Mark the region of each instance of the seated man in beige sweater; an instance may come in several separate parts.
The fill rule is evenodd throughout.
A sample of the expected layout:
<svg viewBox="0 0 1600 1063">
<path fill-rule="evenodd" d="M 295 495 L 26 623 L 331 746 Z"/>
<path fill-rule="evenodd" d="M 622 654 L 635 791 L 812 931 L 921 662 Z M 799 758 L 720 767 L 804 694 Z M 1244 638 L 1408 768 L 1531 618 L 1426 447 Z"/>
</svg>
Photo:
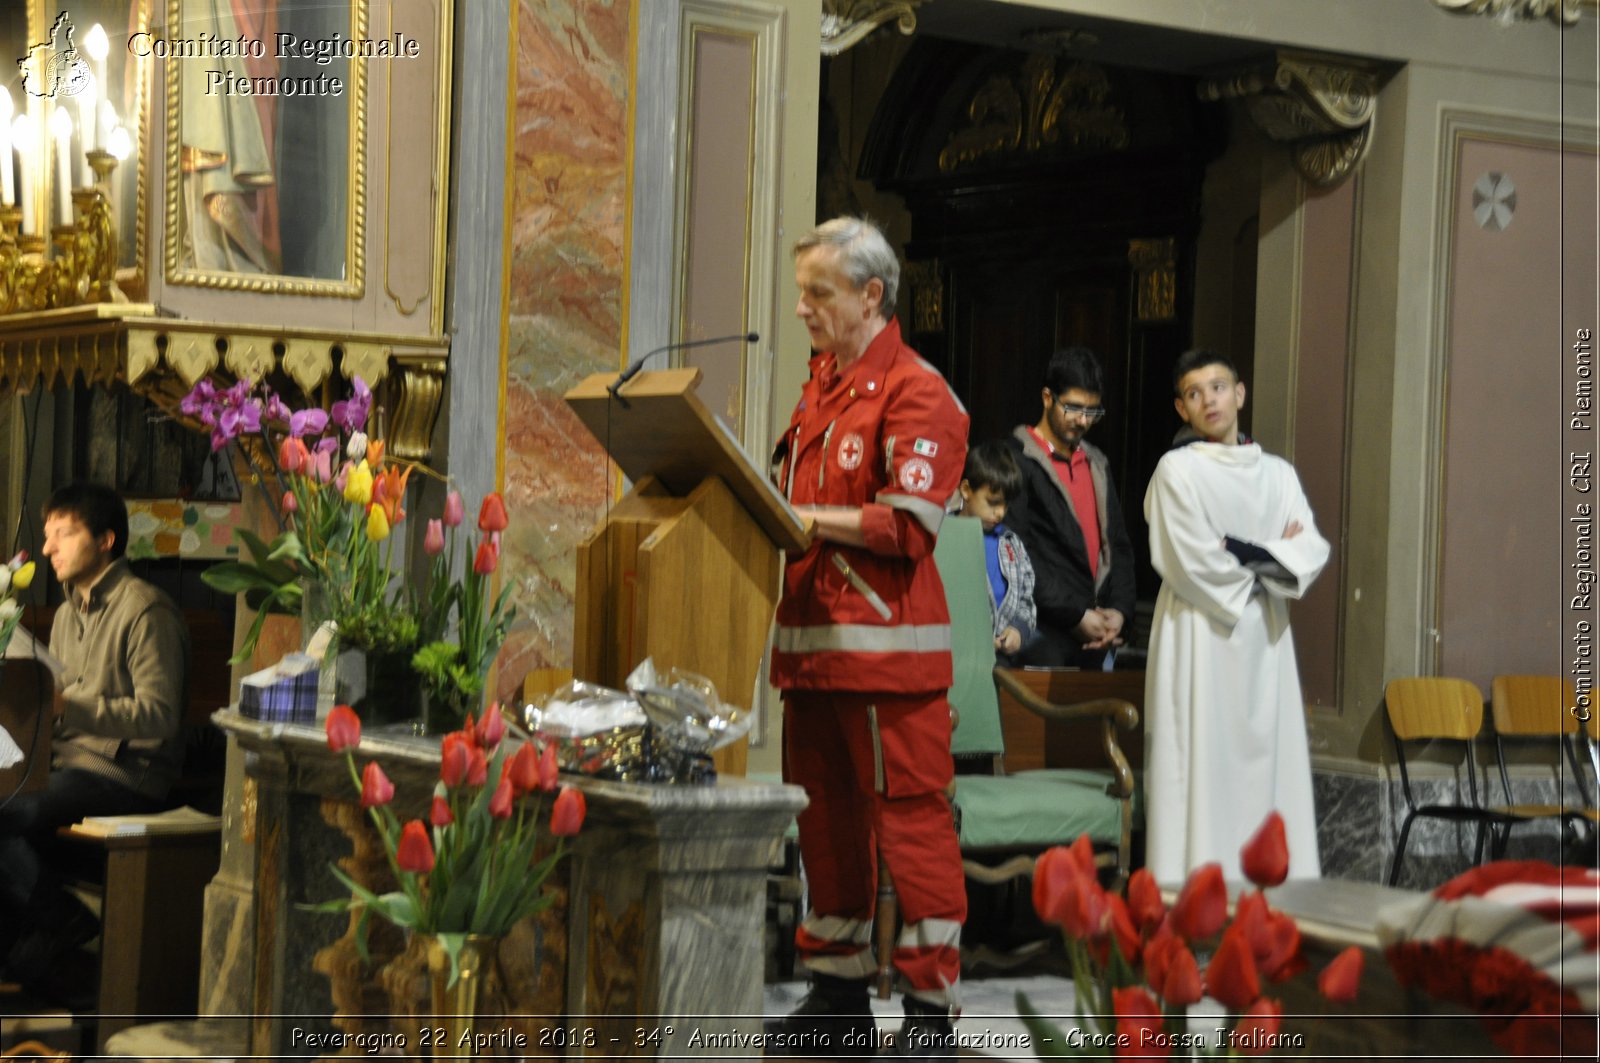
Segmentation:
<svg viewBox="0 0 1600 1063">
<path fill-rule="evenodd" d="M 190 643 L 181 613 L 163 592 L 132 574 L 123 556 L 128 538 L 128 509 L 115 490 L 81 482 L 57 490 L 44 507 L 44 554 L 66 595 L 54 618 L 49 650 L 65 665 L 55 703 L 53 768 L 44 790 L 0 799 L 0 951 L 9 978 L 47 990 L 64 956 L 98 932 L 94 919 L 61 885 L 39 852 L 59 828 L 89 815 L 141 813 L 167 808 L 168 791 L 178 775 L 182 753 L 180 731 L 186 695 Z"/>
</svg>

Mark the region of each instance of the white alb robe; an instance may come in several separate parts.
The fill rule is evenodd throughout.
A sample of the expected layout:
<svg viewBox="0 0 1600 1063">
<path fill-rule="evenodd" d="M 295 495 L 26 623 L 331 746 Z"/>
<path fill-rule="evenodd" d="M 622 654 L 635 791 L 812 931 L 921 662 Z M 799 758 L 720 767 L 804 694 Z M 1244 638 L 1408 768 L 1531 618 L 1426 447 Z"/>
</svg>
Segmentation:
<svg viewBox="0 0 1600 1063">
<path fill-rule="evenodd" d="M 1301 597 L 1327 561 L 1331 547 L 1318 531 L 1293 466 L 1253 444 L 1233 446 L 1199 441 L 1163 456 L 1144 499 L 1153 566 L 1163 578 L 1151 631 L 1145 699 L 1147 866 L 1160 884 L 1180 884 L 1193 868 L 1216 860 L 1229 880 L 1242 880 L 1238 851 L 1270 811 L 1276 808 L 1285 820 L 1292 878 L 1319 877 L 1320 868 L 1305 715 L 1289 624 L 1288 600 Z M 1257 576 L 1223 546 L 1225 535 L 1262 545 L 1294 577 L 1288 580 Z M 1301 524 L 1300 534 L 1285 540 L 1282 533 L 1293 520 Z"/>
</svg>

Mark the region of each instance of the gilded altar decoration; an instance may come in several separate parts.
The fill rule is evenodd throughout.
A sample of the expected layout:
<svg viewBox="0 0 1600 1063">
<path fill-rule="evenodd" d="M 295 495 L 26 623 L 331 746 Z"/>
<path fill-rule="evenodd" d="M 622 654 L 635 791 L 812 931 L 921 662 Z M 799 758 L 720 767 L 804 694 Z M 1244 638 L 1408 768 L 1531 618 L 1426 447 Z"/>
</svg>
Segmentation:
<svg viewBox="0 0 1600 1063">
<path fill-rule="evenodd" d="M 820 29 L 822 55 L 831 56 L 840 54 L 864 39 L 881 26 L 893 20 L 899 33 L 909 36 L 916 30 L 916 8 L 927 0 L 824 0 Z"/>
<path fill-rule="evenodd" d="M 1569 26 L 1578 22 L 1580 15 L 1580 0 L 1432 0 L 1437 6 L 1456 13 L 1497 17 L 1508 21 L 1518 19 L 1530 20 L 1547 18 L 1561 25 Z"/>
<path fill-rule="evenodd" d="M 1163 239 L 1135 239 L 1129 241 L 1129 263 L 1134 269 L 1136 293 L 1136 317 L 1141 322 L 1171 321 L 1176 315 L 1176 240 L 1170 237 Z"/>
<path fill-rule="evenodd" d="M 1202 81 L 1198 91 L 1203 100 L 1241 99 L 1255 124 L 1269 139 L 1289 146 L 1298 172 L 1310 183 L 1324 187 L 1334 185 L 1354 172 L 1368 150 L 1376 114 L 1378 79 L 1376 68 L 1362 61 L 1284 51 L 1264 65 L 1254 65 Z"/>
<path fill-rule="evenodd" d="M 1194 870 L 1169 909 L 1153 877 L 1142 867 L 1129 878 L 1125 897 L 1101 887 L 1089 836 L 1083 834 L 1073 846 L 1052 848 L 1038 859 L 1033 876 L 1033 903 L 1041 919 L 1060 928 L 1073 974 L 1081 1029 L 1071 1038 L 1040 1016 L 1019 993 L 1021 1012 L 1037 1043 L 1063 1045 L 1062 1056 L 1109 1056 L 1102 1046 L 1117 1045 L 1116 1055 L 1188 1059 L 1265 1054 L 1278 1046 L 1306 1056 L 1305 1040 L 1281 1030 L 1285 1010 L 1268 986 L 1299 976 L 1309 966 L 1302 955 L 1300 930 L 1293 918 L 1269 906 L 1264 890 L 1284 883 L 1290 863 L 1282 817 L 1273 811 L 1241 850 L 1241 867 L 1255 890 L 1241 893 L 1228 920 L 1229 894 L 1219 863 L 1209 863 Z M 1362 949 L 1353 945 L 1336 956 L 1317 976 L 1317 992 L 1329 1003 L 1349 1003 L 1357 998 L 1364 961 Z M 1206 997 L 1223 1005 L 1226 1015 L 1206 1023 L 1210 1033 L 1190 1029 L 1188 1008 Z"/>
<path fill-rule="evenodd" d="M 1111 84 L 1104 70 L 1090 63 L 1072 62 L 1059 71 L 1057 56 L 1041 52 L 1030 53 L 1019 74 L 992 76 L 975 94 L 968 106 L 969 125 L 953 133 L 939 157 L 940 172 L 949 173 L 990 157 L 1036 153 L 1059 144 L 1076 151 L 1120 150 L 1130 142 L 1124 110 L 1110 103 Z"/>
</svg>

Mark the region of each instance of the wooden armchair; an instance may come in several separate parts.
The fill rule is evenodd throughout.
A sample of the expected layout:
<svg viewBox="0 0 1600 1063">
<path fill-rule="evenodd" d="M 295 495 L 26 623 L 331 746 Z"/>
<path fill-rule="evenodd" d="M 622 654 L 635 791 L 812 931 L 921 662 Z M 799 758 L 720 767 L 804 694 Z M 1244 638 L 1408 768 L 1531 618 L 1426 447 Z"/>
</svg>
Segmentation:
<svg viewBox="0 0 1600 1063">
<path fill-rule="evenodd" d="M 957 815 L 964 867 L 969 882 L 990 885 L 1028 879 L 1038 854 L 1054 845 L 1070 845 L 1080 834 L 1089 833 L 1111 886 L 1120 886 L 1132 869 L 1135 832 L 1141 819 L 1135 770 L 1142 762 L 1142 736 L 1138 731 L 1145 673 L 995 668 L 980 526 L 969 518 L 949 518 L 941 530 L 936 553 L 951 608 L 956 674 L 950 697 L 958 716 L 951 747 L 966 767 L 980 770 L 956 775 L 951 798 Z M 1043 949 L 1045 942 L 1032 942 L 1000 952 L 986 943 L 963 948 L 965 962 L 1015 966 Z"/>
</svg>

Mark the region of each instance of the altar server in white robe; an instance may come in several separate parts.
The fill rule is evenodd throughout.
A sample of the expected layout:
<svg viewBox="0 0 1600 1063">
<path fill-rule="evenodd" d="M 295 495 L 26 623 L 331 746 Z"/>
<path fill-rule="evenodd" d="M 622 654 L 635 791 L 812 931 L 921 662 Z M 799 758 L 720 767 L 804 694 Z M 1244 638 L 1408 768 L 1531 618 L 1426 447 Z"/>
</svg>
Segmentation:
<svg viewBox="0 0 1600 1063">
<path fill-rule="evenodd" d="M 1230 360 L 1214 352 L 1196 349 L 1181 355 L 1174 372 L 1177 411 L 1194 434 L 1193 441 L 1167 452 L 1158 465 L 1145 497 L 1152 563 L 1163 579 L 1153 620 L 1146 685 L 1147 865 L 1160 883 L 1179 883 L 1195 867 L 1216 860 L 1229 880 L 1242 880 L 1238 851 L 1272 809 L 1285 820 L 1292 878 L 1319 877 L 1320 869 L 1305 716 L 1290 628 L 1288 602 L 1302 596 L 1330 556 L 1292 466 L 1239 434 L 1238 420 L 1247 392 Z"/>
</svg>

